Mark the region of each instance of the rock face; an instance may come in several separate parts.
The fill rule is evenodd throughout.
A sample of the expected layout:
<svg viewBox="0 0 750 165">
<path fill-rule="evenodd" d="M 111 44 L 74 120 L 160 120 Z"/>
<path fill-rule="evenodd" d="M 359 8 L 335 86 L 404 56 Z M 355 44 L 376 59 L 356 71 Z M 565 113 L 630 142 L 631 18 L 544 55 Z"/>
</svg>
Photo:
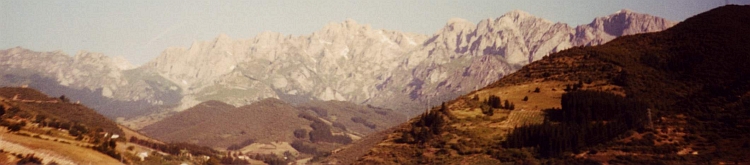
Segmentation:
<svg viewBox="0 0 750 165">
<path fill-rule="evenodd" d="M 602 44 L 618 36 L 663 30 L 676 24 L 665 19 L 624 10 L 609 16 L 597 18 L 590 24 L 573 27 L 563 23 L 554 23 L 531 15 L 525 12 L 516 10 L 494 19 L 487 19 L 475 24 L 462 19 L 452 19 L 437 33 L 431 36 L 376 29 L 349 20 L 339 23 L 332 23 L 308 36 L 291 36 L 267 31 L 249 39 L 232 39 L 224 34 L 211 41 L 194 43 L 188 48 L 168 48 L 160 56 L 131 72 L 149 75 L 136 77 L 162 77 L 166 80 L 160 86 L 175 89 L 182 92 L 181 109 L 185 109 L 206 100 L 220 100 L 236 106 L 244 105 L 266 98 L 272 97 L 295 103 L 311 100 L 340 100 L 389 108 L 412 114 L 419 113 L 427 104 L 435 105 L 461 94 L 489 84 L 529 63 L 545 56 L 574 46 Z M 107 88 L 110 92 L 102 92 L 106 96 L 123 99 L 136 99 L 132 94 L 142 92 L 148 93 L 148 89 L 135 89 L 123 87 L 140 81 L 113 78 L 106 80 L 111 82 L 96 82 L 92 80 L 72 80 L 63 75 L 56 78 L 62 84 L 73 84 L 88 88 Z M 112 76 L 117 77 L 123 65 L 115 65 L 110 58 L 110 63 L 100 69 L 113 71 Z M 151 96 L 138 95 L 137 99 L 147 99 Z M 7 63 L 18 63 L 10 60 L 3 60 Z M 19 68 L 34 68 L 27 66 Z"/>
<path fill-rule="evenodd" d="M 60 85 L 92 90 L 102 89 L 102 95 L 110 98 L 115 97 L 114 91 L 128 91 L 127 87 L 130 82 L 123 75 L 123 70 L 133 65 L 119 59 L 111 58 L 100 53 L 95 53 L 83 51 L 78 52 L 75 56 L 71 57 L 61 52 L 35 52 L 18 47 L 5 50 L 0 52 L 0 66 L 3 66 L 2 72 L 7 73 L 18 72 L 15 70 L 30 70 L 41 75 L 48 75 L 59 81 Z M 128 96 L 118 95 L 127 99 Z M 118 92 L 118 94 L 125 94 L 125 92 Z M 142 91 L 132 91 L 135 92 L 146 92 Z"/>
<path fill-rule="evenodd" d="M 636 13 L 626 9 L 623 9 L 609 16 L 596 18 L 594 21 L 587 25 L 583 26 L 579 26 L 575 28 L 575 33 L 574 44 L 579 45 L 599 45 L 611 40 L 619 36 L 650 32 L 657 32 L 673 26 L 677 23 L 676 22 L 672 22 L 665 19 L 643 14 Z"/>
</svg>

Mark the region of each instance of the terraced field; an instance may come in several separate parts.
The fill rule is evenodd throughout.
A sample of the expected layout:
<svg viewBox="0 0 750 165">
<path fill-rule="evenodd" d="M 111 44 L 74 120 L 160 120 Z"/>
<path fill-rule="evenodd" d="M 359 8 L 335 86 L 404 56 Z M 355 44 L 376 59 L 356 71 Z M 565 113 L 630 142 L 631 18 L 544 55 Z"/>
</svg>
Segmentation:
<svg viewBox="0 0 750 165">
<path fill-rule="evenodd" d="M 503 122 L 504 125 L 508 127 L 512 127 L 525 125 L 540 124 L 544 121 L 544 113 L 543 111 L 533 110 L 520 110 L 516 111 L 511 111 L 511 112 L 507 120 Z"/>
</svg>

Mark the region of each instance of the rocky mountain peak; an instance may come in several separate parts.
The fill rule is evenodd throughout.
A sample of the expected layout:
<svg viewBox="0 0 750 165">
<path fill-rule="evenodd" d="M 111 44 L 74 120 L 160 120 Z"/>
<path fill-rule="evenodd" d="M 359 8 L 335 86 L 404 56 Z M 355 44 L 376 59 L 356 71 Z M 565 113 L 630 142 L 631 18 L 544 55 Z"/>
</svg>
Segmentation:
<svg viewBox="0 0 750 165">
<path fill-rule="evenodd" d="M 590 24 L 583 26 L 576 27 L 577 34 L 576 35 L 578 39 L 582 38 L 589 41 L 583 45 L 601 44 L 605 41 L 608 41 L 618 36 L 637 34 L 637 33 L 652 32 L 660 31 L 673 26 L 677 23 L 666 19 L 646 14 L 639 13 L 626 9 L 622 9 L 610 15 L 596 18 Z M 581 42 L 580 40 L 576 42 Z"/>
<path fill-rule="evenodd" d="M 102 60 L 107 59 L 109 58 L 105 55 L 101 53 L 85 51 L 86 50 L 81 50 L 74 56 L 74 60 L 77 62 L 85 62 L 94 63 L 104 61 Z"/>
<path fill-rule="evenodd" d="M 447 30 L 448 31 L 453 31 L 457 29 L 462 29 L 460 30 L 467 29 L 473 29 L 475 26 L 475 24 L 465 19 L 461 18 L 450 18 L 443 29 Z"/>
<path fill-rule="evenodd" d="M 283 40 L 291 38 L 291 36 L 285 36 L 282 34 L 277 32 L 265 31 L 263 32 L 262 32 L 252 39 L 253 42 L 256 43 L 260 44 L 279 43 L 283 41 Z"/>
<path fill-rule="evenodd" d="M 74 63 L 81 65 L 98 66 L 104 68 L 110 68 L 115 71 L 132 69 L 136 67 L 123 57 L 121 56 L 108 56 L 102 53 L 85 51 L 86 50 L 80 50 L 73 58 Z"/>
<path fill-rule="evenodd" d="M 622 10 L 617 10 L 619 11 L 615 12 L 615 14 L 626 13 L 624 14 L 632 13 L 636 13 L 629 9 L 620 9 Z"/>
<path fill-rule="evenodd" d="M 220 33 L 214 41 L 215 44 L 213 45 L 224 45 L 232 42 L 232 41 L 231 37 L 230 37 L 224 33 Z"/>
<path fill-rule="evenodd" d="M 487 19 L 487 21 L 492 23 L 496 25 L 501 24 L 507 24 L 511 23 L 513 24 L 520 25 L 524 23 L 533 22 L 538 22 L 547 23 L 551 24 L 552 22 L 542 18 L 532 15 L 527 12 L 520 10 L 513 10 L 493 20 Z"/>
<path fill-rule="evenodd" d="M 346 19 L 345 21 L 338 23 L 332 22 L 323 27 L 319 32 L 323 34 L 339 33 L 344 32 L 356 32 L 367 31 L 371 30 L 371 26 L 364 24 L 366 25 L 358 24 L 355 20 L 351 19 Z"/>
<path fill-rule="evenodd" d="M 513 18 L 517 20 L 519 19 L 523 19 L 529 17 L 538 18 L 532 15 L 527 12 L 521 10 L 515 9 L 517 10 L 513 10 L 509 12 L 508 12 L 501 16 L 501 18 L 504 17 L 508 17 Z"/>
<path fill-rule="evenodd" d="M 19 46 L 6 50 L 4 50 L 8 52 L 8 54 L 17 54 L 22 52 L 29 51 L 28 49 L 25 49 Z"/>
<path fill-rule="evenodd" d="M 135 65 L 131 63 L 126 59 L 122 56 L 113 56 L 111 57 L 110 57 L 114 65 L 121 70 L 127 70 L 136 68 L 136 66 Z"/>
</svg>

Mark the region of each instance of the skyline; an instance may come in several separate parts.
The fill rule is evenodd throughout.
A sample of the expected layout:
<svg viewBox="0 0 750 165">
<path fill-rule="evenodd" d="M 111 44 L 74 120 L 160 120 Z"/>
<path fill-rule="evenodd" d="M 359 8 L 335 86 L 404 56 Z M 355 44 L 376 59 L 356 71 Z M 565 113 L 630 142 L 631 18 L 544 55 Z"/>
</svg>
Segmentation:
<svg viewBox="0 0 750 165">
<path fill-rule="evenodd" d="M 0 50 L 19 46 L 36 51 L 50 51 L 61 50 L 71 56 L 82 50 L 102 53 L 109 56 L 121 56 L 137 66 L 141 65 L 160 55 L 163 50 L 169 47 L 189 47 L 194 41 L 209 41 L 221 34 L 226 34 L 233 39 L 249 39 L 264 31 L 271 31 L 293 36 L 308 35 L 320 29 L 330 22 L 342 22 L 347 19 L 354 19 L 357 23 L 370 25 L 374 29 L 383 29 L 430 35 L 441 29 L 450 18 L 462 18 L 474 23 L 484 19 L 495 18 L 513 10 L 521 10 L 538 17 L 555 22 L 561 22 L 573 26 L 590 23 L 594 18 L 612 14 L 621 9 L 626 9 L 665 18 L 672 21 L 681 21 L 696 14 L 724 5 L 726 1 L 675 0 L 654 2 L 645 0 L 627 1 L 597 1 L 589 2 L 581 0 L 565 1 L 546 0 L 530 2 L 500 1 L 473 1 L 469 3 L 450 1 L 355 1 L 323 1 L 319 2 L 303 1 L 133 1 L 122 2 L 78 1 L 73 2 L 59 1 L 0 1 L 0 21 L 6 22 L 0 28 Z M 728 1 L 733 4 L 750 4 L 750 1 Z"/>
</svg>

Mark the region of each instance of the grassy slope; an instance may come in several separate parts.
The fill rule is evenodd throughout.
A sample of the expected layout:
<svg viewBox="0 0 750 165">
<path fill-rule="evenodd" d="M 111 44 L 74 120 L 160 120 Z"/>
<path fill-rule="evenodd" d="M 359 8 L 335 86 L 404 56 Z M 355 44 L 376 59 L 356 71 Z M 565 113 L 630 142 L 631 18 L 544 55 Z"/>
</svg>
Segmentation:
<svg viewBox="0 0 750 165">
<path fill-rule="evenodd" d="M 83 164 L 120 164 L 119 161 L 112 158 L 108 156 L 91 149 L 52 141 L 33 138 L 29 137 L 6 133 L 2 132 L 0 136 L 2 136 L 2 140 L 5 141 L 21 145 L 35 151 L 40 151 L 51 152 L 57 155 L 62 155 L 63 159 L 66 159 L 76 163 Z"/>
<path fill-rule="evenodd" d="M 502 140 L 502 133 L 508 131 L 500 127 L 492 130 L 492 125 L 502 123 L 497 117 L 483 118 L 466 117 L 472 113 L 462 112 L 471 109 L 469 96 L 491 93 L 500 94 L 502 99 L 514 100 L 523 95 L 524 86 L 536 86 L 538 82 L 560 90 L 561 85 L 584 81 L 592 81 L 584 89 L 602 90 L 649 102 L 656 110 L 657 119 L 655 132 L 643 132 L 643 134 L 657 134 L 657 141 L 669 139 L 684 150 L 697 150 L 699 155 L 690 157 L 674 153 L 655 154 L 648 150 L 655 147 L 628 143 L 630 137 L 597 147 L 610 157 L 597 160 L 606 162 L 616 157 L 634 162 L 656 159 L 679 162 L 686 160 L 691 162 L 748 161 L 742 158 L 750 156 L 742 146 L 747 146 L 749 120 L 748 107 L 750 103 L 750 72 L 745 65 L 750 62 L 750 12 L 749 6 L 729 6 L 713 10 L 688 19 L 676 26 L 663 32 L 622 37 L 602 46 L 575 48 L 551 55 L 542 60 L 535 62 L 489 86 L 448 103 L 449 110 L 458 117 L 450 120 L 450 127 L 445 128 L 446 132 L 428 141 L 425 145 L 399 143 L 394 142 L 400 137 L 400 132 L 411 129 L 409 124 L 399 125 L 398 130 L 371 150 L 359 163 L 396 164 L 431 163 L 500 163 L 485 151 L 496 149 L 508 153 L 512 151 L 497 148 L 497 143 Z M 525 109 L 533 105 L 540 108 L 559 105 L 559 100 L 555 102 L 555 92 L 542 92 L 548 99 L 535 99 L 532 94 L 528 105 L 520 105 Z M 584 155 L 577 158 L 593 158 L 598 154 Z M 624 152 L 625 148 L 630 148 L 629 152 Z M 460 148 L 469 145 L 468 149 Z"/>
<path fill-rule="evenodd" d="M 117 125 L 117 124 L 93 110 L 79 104 L 60 102 L 59 98 L 51 98 L 40 92 L 30 88 L 22 88 L 2 87 L 0 90 L 0 96 L 9 99 L 5 102 L 12 106 L 21 108 L 21 110 L 29 112 L 35 115 L 39 114 L 62 121 L 82 123 L 90 128 L 101 128 L 108 132 L 112 132 L 122 134 L 122 130 Z M 12 98 L 18 94 L 18 99 L 22 100 L 41 101 L 59 101 L 55 103 L 43 103 L 29 102 L 13 101 Z"/>
</svg>

